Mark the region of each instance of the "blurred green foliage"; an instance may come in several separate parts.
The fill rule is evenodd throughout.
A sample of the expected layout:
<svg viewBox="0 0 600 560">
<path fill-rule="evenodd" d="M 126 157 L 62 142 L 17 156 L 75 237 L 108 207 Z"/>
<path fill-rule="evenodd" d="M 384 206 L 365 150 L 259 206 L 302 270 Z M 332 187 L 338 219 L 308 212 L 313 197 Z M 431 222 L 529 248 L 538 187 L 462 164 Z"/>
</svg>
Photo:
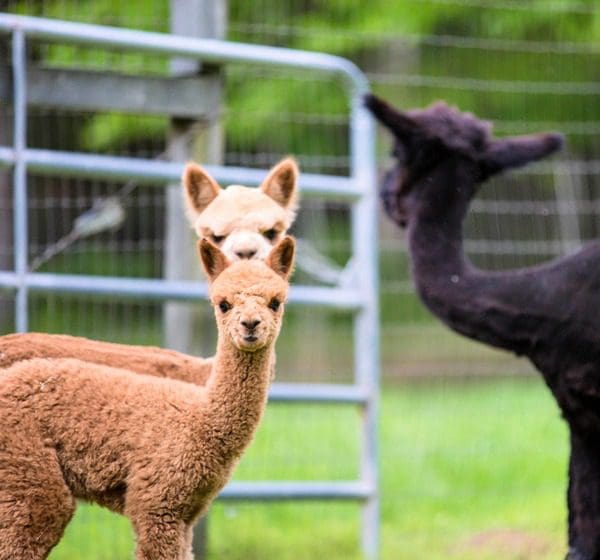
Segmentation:
<svg viewBox="0 0 600 560">
<path fill-rule="evenodd" d="M 600 39 L 600 11 L 593 10 L 596 0 L 537 0 L 481 4 L 477 2 L 420 1 L 392 2 L 385 0 L 314 0 L 310 2 L 269 0 L 229 0 L 229 39 L 326 52 L 350 58 L 373 76 L 374 88 L 403 106 L 415 106 L 439 97 L 484 116 L 521 120 L 548 121 L 600 119 L 600 104 L 581 103 L 580 95 L 546 95 L 542 86 L 540 94 L 518 95 L 512 90 L 492 92 L 476 88 L 447 86 L 439 82 L 426 86 L 407 82 L 379 83 L 376 75 L 381 67 L 388 67 L 403 49 L 418 51 L 418 68 L 406 68 L 406 73 L 441 78 L 504 82 L 518 80 L 530 83 L 556 81 L 591 83 L 600 71 L 584 56 L 568 56 L 569 49 L 550 52 L 535 48 L 489 50 L 477 47 L 476 39 L 507 41 L 545 42 L 553 45 L 597 43 Z M 246 68 L 233 66 L 227 70 L 225 129 L 227 140 L 247 153 L 268 152 L 340 156 L 347 152 L 347 145 L 336 138 L 340 131 L 334 127 L 290 125 L 293 115 L 344 116 L 348 110 L 342 88 L 332 87 L 330 81 L 308 81 L 276 73 L 253 74 Z M 138 2 L 118 2 L 114 0 L 46 0 L 42 2 L 17 2 L 15 11 L 36 15 L 162 32 L 169 31 L 169 3 L 165 0 Z M 128 144 L 143 134 L 165 135 L 168 119 L 100 115 L 82 124 L 81 141 L 84 149 L 105 150 Z M 98 51 L 55 45 L 47 50 L 47 62 L 56 65 L 82 64 L 138 72 L 167 73 L 168 59 L 129 54 L 114 59 Z M 474 47 L 448 48 L 427 42 L 427 37 L 468 37 Z M 279 125 L 285 134 L 275 134 Z"/>
<path fill-rule="evenodd" d="M 451 380 L 385 387 L 382 395 L 381 432 L 381 560 L 427 559 L 432 560 L 553 560 L 566 551 L 565 502 L 567 435 L 555 404 L 540 378 L 496 379 L 472 383 Z M 288 560 L 299 558 L 358 559 L 358 508 L 355 504 L 285 503 L 267 505 L 217 502 L 210 512 L 208 559 L 219 558 L 254 560 L 269 558 Z M 238 480 L 291 479 L 341 479 L 354 477 L 353 462 L 339 460 L 341 448 L 351 457 L 359 453 L 353 428 L 358 420 L 355 410 L 328 405 L 311 406 L 270 405 L 256 438 L 234 474 Z M 62 541 L 50 556 L 52 560 L 129 558 L 134 545 L 128 521 L 95 507 L 81 506 Z M 289 446 L 291 432 L 294 436 L 293 446 Z"/>
</svg>

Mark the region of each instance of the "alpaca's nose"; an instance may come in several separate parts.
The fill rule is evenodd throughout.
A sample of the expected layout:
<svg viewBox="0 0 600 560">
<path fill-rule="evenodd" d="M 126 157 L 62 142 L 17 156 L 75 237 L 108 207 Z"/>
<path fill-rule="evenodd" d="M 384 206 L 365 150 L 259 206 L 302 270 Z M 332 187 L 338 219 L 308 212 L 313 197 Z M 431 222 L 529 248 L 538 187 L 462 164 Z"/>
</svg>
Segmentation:
<svg viewBox="0 0 600 560">
<path fill-rule="evenodd" d="M 252 320 L 242 320 L 240 323 L 250 331 L 252 331 L 259 325 L 261 321 L 256 319 Z"/>
<path fill-rule="evenodd" d="M 256 249 L 245 249 L 243 250 L 234 251 L 238 258 L 243 259 L 251 259 L 255 256 L 257 252 Z"/>
</svg>

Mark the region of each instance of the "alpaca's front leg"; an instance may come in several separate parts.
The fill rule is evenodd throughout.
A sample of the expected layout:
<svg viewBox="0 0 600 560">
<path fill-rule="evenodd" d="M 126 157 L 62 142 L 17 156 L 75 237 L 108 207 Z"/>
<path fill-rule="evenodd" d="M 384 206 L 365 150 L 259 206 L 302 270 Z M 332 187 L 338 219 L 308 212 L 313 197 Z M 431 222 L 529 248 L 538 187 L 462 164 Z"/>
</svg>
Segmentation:
<svg viewBox="0 0 600 560">
<path fill-rule="evenodd" d="M 596 439 L 591 438 L 581 439 L 572 430 L 571 435 L 571 452 L 569 470 L 568 504 L 569 510 L 569 552 L 566 560 L 600 560 L 600 445 Z"/>
<path fill-rule="evenodd" d="M 184 543 L 184 547 L 183 551 L 182 560 L 194 560 L 194 556 L 192 547 L 193 537 L 193 530 L 194 524 L 188 524 L 185 531 Z"/>
<path fill-rule="evenodd" d="M 589 558 L 578 553 L 578 551 L 574 549 L 570 548 L 570 549 L 565 558 L 565 560 L 589 560 Z"/>
<path fill-rule="evenodd" d="M 46 447 L 37 433 L 29 423 L 27 418 L 20 417 L 19 410 L 13 410 L 8 406 L 0 407 L 0 424 L 3 428 L 0 432 L 0 560 L 41 560 L 47 558 L 50 551 L 59 541 L 75 510 L 75 501 L 63 478 L 62 472 L 53 449 Z"/>
<path fill-rule="evenodd" d="M 187 525 L 181 520 L 177 519 L 171 514 L 167 512 L 160 513 L 148 513 L 132 515 L 132 524 L 137 537 L 136 560 L 190 560 L 191 556 L 186 553 Z"/>
</svg>

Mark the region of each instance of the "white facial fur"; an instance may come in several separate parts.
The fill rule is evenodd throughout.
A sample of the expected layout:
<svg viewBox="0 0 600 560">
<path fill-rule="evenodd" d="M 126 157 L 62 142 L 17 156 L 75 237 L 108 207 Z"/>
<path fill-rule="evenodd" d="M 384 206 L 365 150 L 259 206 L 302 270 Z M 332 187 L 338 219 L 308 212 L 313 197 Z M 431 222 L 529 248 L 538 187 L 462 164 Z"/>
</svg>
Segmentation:
<svg viewBox="0 0 600 560">
<path fill-rule="evenodd" d="M 189 219 L 198 236 L 209 240 L 219 247 L 230 261 L 245 259 L 265 259 L 275 244 L 280 241 L 294 221 L 297 202 L 297 190 L 298 168 L 292 158 L 286 158 L 274 167 L 259 188 L 251 188 L 234 184 L 223 190 L 201 167 L 189 163 L 184 171 L 183 180 Z"/>
</svg>

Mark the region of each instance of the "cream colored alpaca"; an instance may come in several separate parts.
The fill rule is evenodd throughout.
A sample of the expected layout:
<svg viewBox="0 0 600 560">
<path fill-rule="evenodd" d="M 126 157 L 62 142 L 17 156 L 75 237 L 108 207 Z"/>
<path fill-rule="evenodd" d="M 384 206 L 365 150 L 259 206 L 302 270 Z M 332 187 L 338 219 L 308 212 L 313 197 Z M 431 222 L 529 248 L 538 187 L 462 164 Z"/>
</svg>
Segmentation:
<svg viewBox="0 0 600 560">
<path fill-rule="evenodd" d="M 182 178 L 183 190 L 190 222 L 201 238 L 208 238 L 219 247 L 232 262 L 241 258 L 266 258 L 273 245 L 279 241 L 293 223 L 297 204 L 298 167 L 292 158 L 285 158 L 272 168 L 258 189 L 235 185 L 222 189 L 206 171 L 194 163 L 186 164 Z M 211 359 L 197 358 L 170 350 L 153 347 L 126 345 L 91 340 L 81 337 L 35 333 L 24 333 L 0 337 L 0 368 L 5 368 L 21 360 L 35 357 L 58 358 L 76 358 L 93 363 L 128 369 L 135 372 L 183 380 L 203 385 L 211 371 Z"/>
<path fill-rule="evenodd" d="M 277 243 L 291 226 L 294 220 L 297 206 L 297 185 L 299 170 L 293 158 L 287 158 L 275 165 L 258 189 L 235 185 L 223 189 L 199 166 L 193 163 L 187 165 L 183 174 L 183 181 L 189 219 L 198 236 L 209 239 L 223 250 L 226 256 L 231 260 L 247 258 L 265 259 L 273 245 Z"/>
<path fill-rule="evenodd" d="M 211 375 L 205 388 L 179 381 L 139 375 L 124 370 L 72 359 L 36 359 L 20 362 L 0 373 L 0 560 L 35 560 L 45 558 L 60 538 L 75 509 L 75 498 L 93 501 L 130 518 L 137 537 L 137 560 L 191 560 L 192 527 L 227 481 L 237 461 L 253 437 L 264 410 L 274 363 L 274 344 L 279 333 L 294 253 L 294 240 L 286 236 L 270 253 L 265 261 L 246 260 L 230 264 L 224 254 L 207 240 L 199 242 L 201 258 L 211 284 L 210 295 L 215 312 L 219 334 Z"/>
</svg>

